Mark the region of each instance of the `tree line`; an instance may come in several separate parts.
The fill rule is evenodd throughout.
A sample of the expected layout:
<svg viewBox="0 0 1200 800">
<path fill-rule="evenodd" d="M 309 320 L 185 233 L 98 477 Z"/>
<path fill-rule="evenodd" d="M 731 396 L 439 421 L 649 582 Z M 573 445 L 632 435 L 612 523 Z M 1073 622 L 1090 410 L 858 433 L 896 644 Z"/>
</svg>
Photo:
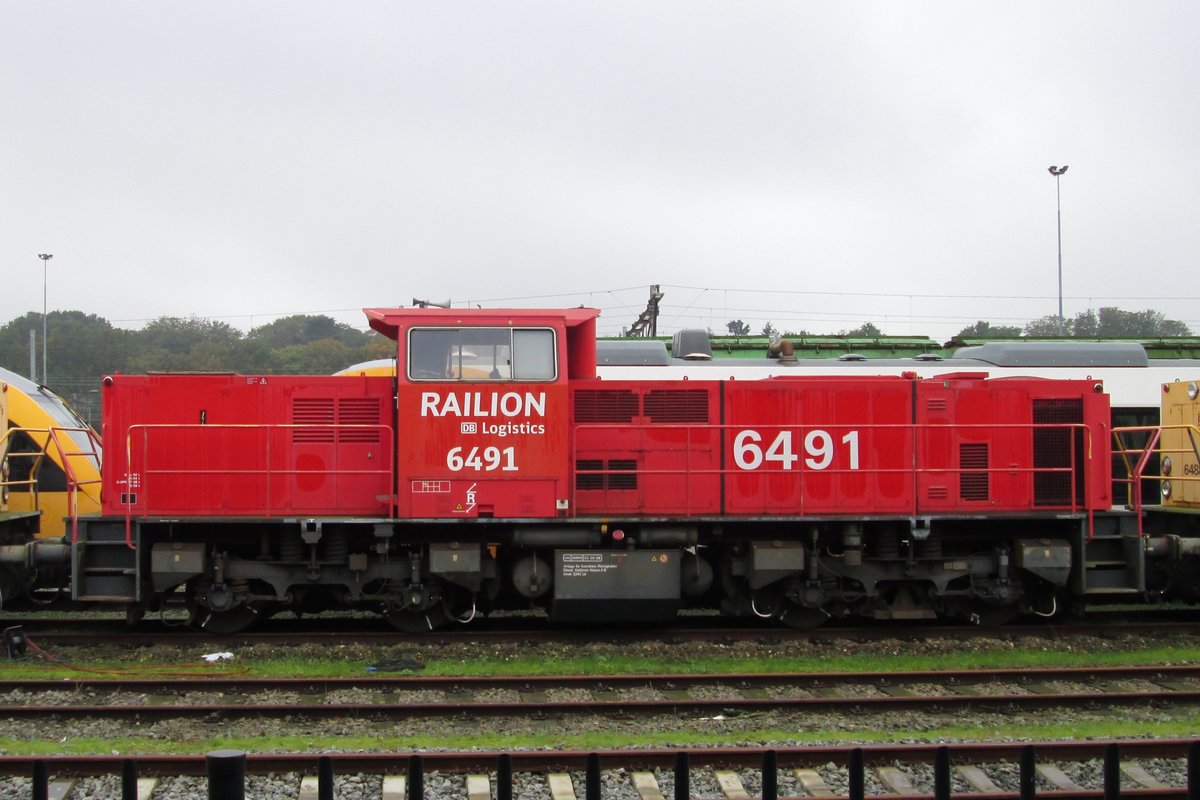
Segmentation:
<svg viewBox="0 0 1200 800">
<path fill-rule="evenodd" d="M 164 371 L 228 371 L 249 374 L 330 374 L 358 362 L 394 355 L 394 343 L 375 332 L 364 332 L 324 315 L 293 315 L 253 328 L 247 334 L 224 322 L 194 317 L 159 317 L 138 330 L 119 329 L 102 317 L 78 311 L 54 311 L 47 315 L 47 385 L 65 396 L 95 426 L 99 420 L 98 382 L 104 374 Z M 38 348 L 35 362 L 40 373 L 42 317 L 32 311 L 0 327 L 0 366 L 27 377 L 30 371 L 30 331 L 36 332 Z"/>
<path fill-rule="evenodd" d="M 1133 312 L 1114 307 L 1103 307 L 1098 310 L 1090 309 L 1080 312 L 1073 317 L 1060 319 L 1057 315 L 1049 315 L 1032 321 L 1023 326 L 994 325 L 986 321 L 980 320 L 962 329 L 954 338 L 967 339 L 1051 338 L 1056 337 L 1079 338 L 1144 339 L 1190 336 L 1191 332 L 1187 325 L 1179 321 L 1166 318 L 1162 313 L 1151 310 Z M 883 332 L 870 321 L 855 328 L 838 331 L 839 336 L 866 338 L 883 337 Z M 768 320 L 760 334 L 772 338 L 782 336 L 796 337 L 812 335 L 808 330 L 781 332 Z M 729 334 L 737 336 L 752 336 L 750 325 L 739 319 L 728 322 L 726 326 Z"/>
</svg>

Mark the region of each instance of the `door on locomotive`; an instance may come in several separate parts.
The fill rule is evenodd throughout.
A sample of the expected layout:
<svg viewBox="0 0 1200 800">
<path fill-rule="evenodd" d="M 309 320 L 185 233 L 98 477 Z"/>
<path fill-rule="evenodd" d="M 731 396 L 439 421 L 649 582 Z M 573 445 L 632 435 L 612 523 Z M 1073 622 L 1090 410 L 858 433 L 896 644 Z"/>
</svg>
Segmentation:
<svg viewBox="0 0 1200 800">
<path fill-rule="evenodd" d="M 401 520 L 426 520 L 432 531 L 439 522 L 551 518 L 570 512 L 568 380 L 595 375 L 595 309 L 546 310 L 366 309 L 373 328 L 397 341 L 397 517 Z M 433 572 L 411 581 L 404 605 L 391 607 L 384 613 L 396 626 L 427 629 L 450 617 L 471 616 L 477 595 L 494 596 L 499 586 L 484 586 L 481 576 L 495 571 L 471 569 L 462 572 L 439 560 L 490 558 L 484 546 L 494 543 L 495 529 L 485 523 L 467 528 L 456 526 L 453 536 L 464 545 L 451 555 L 418 541 L 410 546 L 410 558 L 428 558 Z"/>
</svg>

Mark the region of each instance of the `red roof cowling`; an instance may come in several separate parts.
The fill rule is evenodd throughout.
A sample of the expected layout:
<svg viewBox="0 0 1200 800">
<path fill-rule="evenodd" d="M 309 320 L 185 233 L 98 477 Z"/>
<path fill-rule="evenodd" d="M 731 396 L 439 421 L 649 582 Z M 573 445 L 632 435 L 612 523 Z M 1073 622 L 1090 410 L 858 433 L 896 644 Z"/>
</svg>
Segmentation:
<svg viewBox="0 0 1200 800">
<path fill-rule="evenodd" d="M 595 320 L 601 314 L 598 309 L 580 307 L 567 309 L 535 309 L 531 308 L 511 309 L 465 308 L 460 309 L 429 307 L 425 308 L 363 308 L 371 328 L 393 340 L 398 339 L 399 329 L 408 324 L 436 324 L 449 325 L 459 323 L 473 326 L 533 324 L 538 322 L 557 321 L 561 320 L 566 328 L 572 328 Z"/>
</svg>

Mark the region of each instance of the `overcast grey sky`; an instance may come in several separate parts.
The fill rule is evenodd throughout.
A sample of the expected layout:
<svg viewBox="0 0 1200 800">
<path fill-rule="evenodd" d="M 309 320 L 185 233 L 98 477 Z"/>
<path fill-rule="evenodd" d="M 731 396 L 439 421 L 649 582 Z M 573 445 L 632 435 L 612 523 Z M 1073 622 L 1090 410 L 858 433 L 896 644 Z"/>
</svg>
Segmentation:
<svg viewBox="0 0 1200 800">
<path fill-rule="evenodd" d="M 1158 309 L 1200 331 L 1196 281 L 1200 236 L 1200 6 L 1194 2 L 477 2 L 0 2 L 0 265 L 0 323 L 42 306 L 41 252 L 49 252 L 49 307 L 96 313 L 128 328 L 163 315 L 217 317 L 245 329 L 288 313 L 324 313 L 363 328 L 362 306 L 406 305 L 415 297 L 485 305 L 593 305 L 603 309 L 601 332 L 616 333 L 644 308 L 651 283 L 664 285 L 662 328 L 723 326 L 728 319 L 829 333 L 871 320 L 887 333 L 947 336 L 978 319 L 1014 325 L 1057 311 L 1055 184 L 1046 167 L 1070 164 L 1062 183 L 1065 314 L 1106 305 Z"/>
</svg>

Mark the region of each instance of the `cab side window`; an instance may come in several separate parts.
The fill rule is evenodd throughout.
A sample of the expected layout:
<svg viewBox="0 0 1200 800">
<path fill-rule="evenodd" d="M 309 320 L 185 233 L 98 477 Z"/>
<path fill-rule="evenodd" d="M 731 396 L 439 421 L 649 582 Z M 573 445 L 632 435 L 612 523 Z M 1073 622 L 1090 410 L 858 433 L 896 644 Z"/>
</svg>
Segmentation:
<svg viewBox="0 0 1200 800">
<path fill-rule="evenodd" d="M 557 375 L 555 332 L 549 329 L 471 328 L 419 328 L 409 331 L 407 375 L 411 381 L 554 381 Z"/>
</svg>

